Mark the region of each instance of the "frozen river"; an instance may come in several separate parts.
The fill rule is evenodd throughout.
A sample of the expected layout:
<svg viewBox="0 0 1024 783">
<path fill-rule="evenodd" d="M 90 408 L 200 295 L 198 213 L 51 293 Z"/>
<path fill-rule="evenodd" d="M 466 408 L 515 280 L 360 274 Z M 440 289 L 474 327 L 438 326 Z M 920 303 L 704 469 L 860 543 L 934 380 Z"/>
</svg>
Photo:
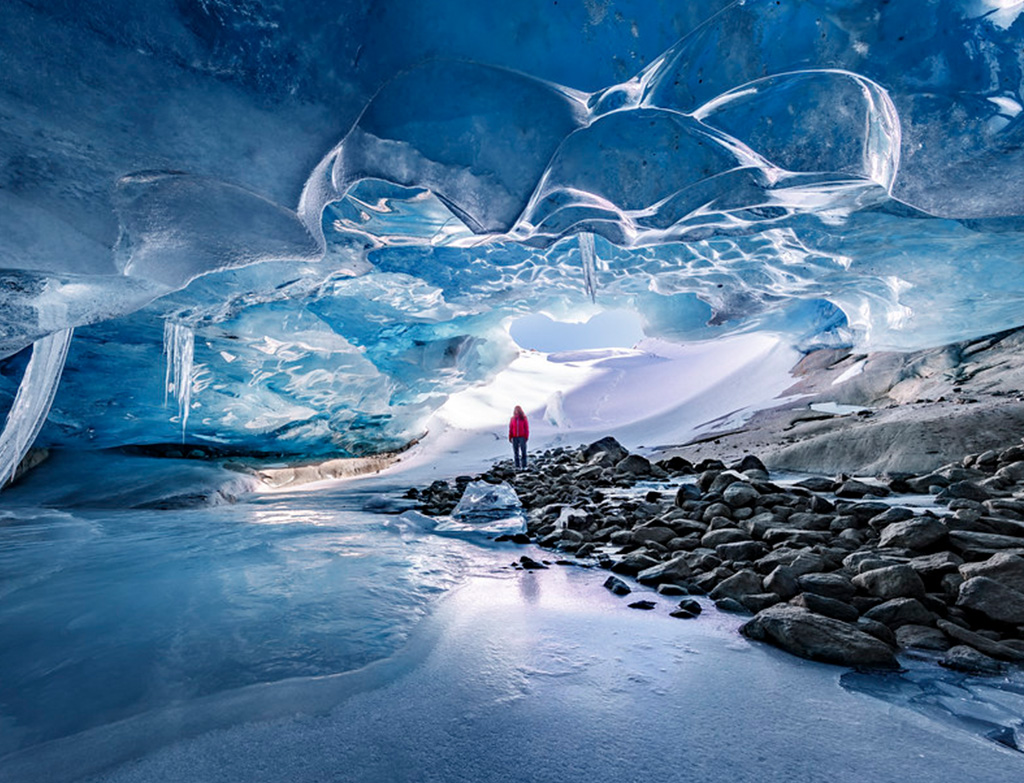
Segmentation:
<svg viewBox="0 0 1024 783">
<path fill-rule="evenodd" d="M 697 621 L 670 619 L 671 601 L 656 595 L 655 611 L 637 612 L 602 588 L 603 571 L 557 566 L 533 574 L 509 568 L 522 549 L 396 528 L 394 516 L 363 510 L 382 506 L 376 493 L 337 489 L 256 496 L 241 503 L 186 510 L 52 509 L 26 504 L 32 493 L 11 491 L 0 507 L 0 781 L 19 781 L 560 781 L 927 781 L 959 779 L 991 783 L 1024 780 L 1024 756 L 992 738 L 1000 727 L 1012 738 L 1024 715 L 1024 679 L 964 680 L 918 660 L 900 677 L 850 674 L 749 643 L 735 632 L 741 619 L 714 611 L 709 602 Z"/>
</svg>

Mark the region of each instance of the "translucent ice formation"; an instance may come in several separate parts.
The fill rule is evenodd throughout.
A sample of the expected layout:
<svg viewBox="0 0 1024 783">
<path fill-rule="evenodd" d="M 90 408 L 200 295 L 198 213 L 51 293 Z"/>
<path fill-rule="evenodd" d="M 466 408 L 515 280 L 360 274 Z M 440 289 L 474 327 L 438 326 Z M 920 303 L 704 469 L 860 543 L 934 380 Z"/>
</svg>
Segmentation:
<svg viewBox="0 0 1024 783">
<path fill-rule="evenodd" d="M 920 348 L 1018 326 L 1024 286 L 1024 172 L 1021 22 L 1015 4 L 951 0 L 759 0 L 665 5 L 629 0 L 567 6 L 525 0 L 499 13 L 467 0 L 443 0 L 426 11 L 411 0 L 396 0 L 383 10 L 355 0 L 233 4 L 109 1 L 102 4 L 3 4 L 0 43 L 9 56 L 0 90 L 0 357 L 0 395 L 15 400 L 28 347 L 73 327 L 77 334 L 43 442 L 103 446 L 184 439 L 262 454 L 359 453 L 391 448 L 421 434 L 427 417 L 450 393 L 493 376 L 516 354 L 506 330 L 512 319 L 534 311 L 577 319 L 611 306 L 638 311 L 649 335 L 689 341 L 760 329 L 785 334 L 797 346 L 852 344 L 861 350 Z M 192 372 L 160 381 L 164 321 L 194 333 Z M 173 385 L 178 412 L 161 405 Z M 169 366 L 186 369 L 183 351 Z"/>
</svg>

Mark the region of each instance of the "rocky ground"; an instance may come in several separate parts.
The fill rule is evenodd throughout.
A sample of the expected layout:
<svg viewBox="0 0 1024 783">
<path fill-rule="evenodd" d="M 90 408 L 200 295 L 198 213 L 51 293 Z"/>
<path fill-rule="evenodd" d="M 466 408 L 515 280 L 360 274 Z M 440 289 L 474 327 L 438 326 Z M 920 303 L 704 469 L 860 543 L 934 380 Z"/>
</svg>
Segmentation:
<svg viewBox="0 0 1024 783">
<path fill-rule="evenodd" d="M 740 632 L 808 659 L 848 666 L 896 668 L 896 652 L 917 650 L 940 656 L 942 666 L 979 675 L 999 674 L 1007 665 L 1024 663 L 1024 445 L 973 454 L 924 474 L 895 474 L 879 480 L 816 477 L 785 484 L 774 483 L 762 460 L 749 454 L 728 465 L 713 458 L 694 463 L 678 455 L 652 464 L 608 437 L 579 449 L 557 448 L 534 457 L 529 470 L 516 472 L 509 462 L 498 463 L 481 476 L 467 476 L 408 491 L 427 515 L 449 514 L 470 480 L 512 483 L 528 514 L 527 535 L 514 537 L 520 543 L 534 542 L 576 562 L 609 570 L 605 587 L 625 597 L 638 582 L 679 603 L 673 615 L 683 619 L 699 615 L 702 606 L 691 595 L 708 595 L 720 610 L 753 614 Z M 673 492 L 635 490 L 638 481 L 673 480 Z M 899 503 L 905 495 L 933 495 L 934 505 L 924 510 Z M 518 566 L 539 569 L 546 564 L 524 556 Z M 635 601 L 631 606 L 650 609 L 650 601 Z"/>
<path fill-rule="evenodd" d="M 928 472 L 968 454 L 1000 449 L 1017 441 L 1024 429 L 1024 330 L 1018 329 L 911 353 L 885 352 L 862 354 L 846 349 L 822 349 L 809 352 L 792 370 L 794 382 L 774 407 L 757 412 L 738 428 L 729 424 L 735 417 L 727 415 L 724 422 L 707 422 L 700 437 L 687 445 L 657 448 L 659 459 L 678 455 L 696 462 L 710 452 L 730 463 L 749 453 L 757 454 L 770 469 L 874 475 L 893 472 Z M 811 409 L 827 402 L 854 408 L 845 413 Z"/>
</svg>

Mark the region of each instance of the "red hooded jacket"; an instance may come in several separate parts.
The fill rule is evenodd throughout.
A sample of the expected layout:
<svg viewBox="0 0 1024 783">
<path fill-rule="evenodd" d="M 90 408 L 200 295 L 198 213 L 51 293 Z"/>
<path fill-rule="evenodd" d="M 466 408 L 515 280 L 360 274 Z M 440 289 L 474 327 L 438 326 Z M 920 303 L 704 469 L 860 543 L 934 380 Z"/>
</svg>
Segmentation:
<svg viewBox="0 0 1024 783">
<path fill-rule="evenodd" d="M 522 418 L 512 417 L 509 424 L 509 438 L 520 437 L 529 438 L 529 426 L 527 418 L 524 415 Z"/>
</svg>

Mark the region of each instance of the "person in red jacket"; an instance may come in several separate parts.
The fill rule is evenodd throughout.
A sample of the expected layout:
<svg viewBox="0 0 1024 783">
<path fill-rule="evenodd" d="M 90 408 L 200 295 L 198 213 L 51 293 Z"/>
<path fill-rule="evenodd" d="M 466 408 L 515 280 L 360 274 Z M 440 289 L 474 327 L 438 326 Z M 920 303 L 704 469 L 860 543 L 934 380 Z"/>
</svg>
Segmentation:
<svg viewBox="0 0 1024 783">
<path fill-rule="evenodd" d="M 529 427 L 528 420 L 522 408 L 517 405 L 514 409 L 512 418 L 509 423 L 509 439 L 513 447 L 515 467 L 525 469 L 527 465 L 527 457 L 526 446 L 529 436 Z"/>
</svg>

